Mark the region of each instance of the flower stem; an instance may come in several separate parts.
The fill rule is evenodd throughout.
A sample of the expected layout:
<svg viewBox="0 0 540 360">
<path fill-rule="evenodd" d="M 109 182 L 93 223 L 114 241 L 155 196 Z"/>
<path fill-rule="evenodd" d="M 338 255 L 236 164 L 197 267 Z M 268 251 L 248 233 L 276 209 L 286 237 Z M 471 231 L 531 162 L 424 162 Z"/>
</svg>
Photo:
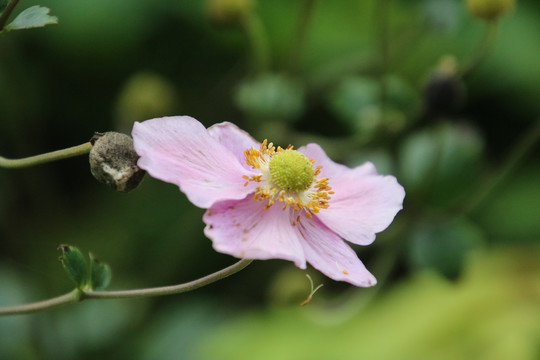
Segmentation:
<svg viewBox="0 0 540 360">
<path fill-rule="evenodd" d="M 38 302 L 28 304 L 5 307 L 0 307 L 0 316 L 5 315 L 15 315 L 26 314 L 44 310 L 63 305 L 80 301 L 81 290 L 76 289 L 68 293 L 54 298 L 53 298 Z"/>
<path fill-rule="evenodd" d="M 18 4 L 19 0 L 11 0 L 2 13 L 1 12 L 0 19 L 0 32 L 3 30 L 6 23 L 9 17 L 16 6 Z"/>
<path fill-rule="evenodd" d="M 476 195 L 469 198 L 470 199 L 464 207 L 459 213 L 460 217 L 471 212 L 477 208 L 488 196 L 518 165 L 523 159 L 534 147 L 540 138 L 540 119 L 538 119 L 524 135 L 512 150 L 498 171 L 491 177 L 481 184 L 475 193 Z"/>
<path fill-rule="evenodd" d="M 258 15 L 254 12 L 248 12 L 242 19 L 242 25 L 249 39 L 252 49 L 256 71 L 262 73 L 268 71 L 270 62 L 269 57 L 269 51 L 268 40 L 267 40 L 263 25 Z"/>
<path fill-rule="evenodd" d="M 238 272 L 248 266 L 254 260 L 248 259 L 243 259 L 226 268 L 196 280 L 186 283 L 177 285 L 151 288 L 120 291 L 85 291 L 76 289 L 66 294 L 50 299 L 38 302 L 22 305 L 6 307 L 0 307 L 0 316 L 5 315 L 16 315 L 30 313 L 49 309 L 63 305 L 90 299 L 107 299 L 138 298 L 174 294 L 191 291 L 225 278 Z"/>
<path fill-rule="evenodd" d="M 303 0 L 300 12 L 295 35 L 289 54 L 288 65 L 289 71 L 293 72 L 297 71 L 302 59 L 304 51 L 306 45 L 307 35 L 309 31 L 316 3 L 316 0 Z"/>
<path fill-rule="evenodd" d="M 86 154 L 90 152 L 93 145 L 89 142 L 76 146 L 64 149 L 42 154 L 25 158 L 17 159 L 8 159 L 4 157 L 0 156 L 0 167 L 11 168 L 18 168 L 32 166 L 54 161 L 77 156 Z"/>
<path fill-rule="evenodd" d="M 468 64 L 464 66 L 461 74 L 462 78 L 468 77 L 470 75 L 480 66 L 490 53 L 494 45 L 497 33 L 497 20 L 492 20 L 487 24 L 484 35 L 479 44 L 476 50 Z"/>
<path fill-rule="evenodd" d="M 253 260 L 249 259 L 242 259 L 236 263 L 219 271 L 196 280 L 187 283 L 176 285 L 141 289 L 118 291 L 98 291 L 86 292 L 82 295 L 81 299 L 110 299 L 133 298 L 137 298 L 155 296 L 168 295 L 186 292 L 194 290 L 212 283 L 234 274 L 248 266 Z"/>
<path fill-rule="evenodd" d="M 389 22 L 390 0 L 377 0 L 375 7 L 375 18 L 376 22 L 375 27 L 376 38 L 378 45 L 378 60 L 379 66 L 378 70 L 379 94 L 379 99 L 381 107 L 385 106 L 387 95 L 387 87 L 385 79 L 385 76 L 388 71 L 389 63 Z"/>
</svg>

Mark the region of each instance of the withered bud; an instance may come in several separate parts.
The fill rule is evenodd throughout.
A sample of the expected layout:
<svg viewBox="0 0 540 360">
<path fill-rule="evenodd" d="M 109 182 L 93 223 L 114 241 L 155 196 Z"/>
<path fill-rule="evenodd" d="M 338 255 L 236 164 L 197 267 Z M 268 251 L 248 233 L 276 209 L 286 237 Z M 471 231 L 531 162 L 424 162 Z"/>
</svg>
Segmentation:
<svg viewBox="0 0 540 360">
<path fill-rule="evenodd" d="M 96 134 L 92 139 L 93 146 L 90 152 L 89 157 L 90 167 L 92 175 L 100 182 L 105 184 L 120 192 L 128 192 L 136 188 L 145 175 L 145 171 L 141 169 L 137 166 L 138 154 L 134 151 L 133 141 L 131 137 L 125 134 L 114 132 L 107 132 L 102 134 Z"/>
</svg>

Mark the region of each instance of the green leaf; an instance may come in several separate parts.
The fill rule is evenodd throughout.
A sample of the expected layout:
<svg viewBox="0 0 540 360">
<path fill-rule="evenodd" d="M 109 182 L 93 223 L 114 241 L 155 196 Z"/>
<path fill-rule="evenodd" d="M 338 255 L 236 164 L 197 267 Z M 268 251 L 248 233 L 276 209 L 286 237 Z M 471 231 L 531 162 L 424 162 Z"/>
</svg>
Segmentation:
<svg viewBox="0 0 540 360">
<path fill-rule="evenodd" d="M 460 200 L 477 180 L 484 146 L 483 139 L 476 129 L 468 125 L 446 122 L 434 125 L 408 135 L 401 144 L 399 150 L 400 155 L 401 179 L 409 192 L 415 194 L 414 199 L 418 199 L 432 206 L 441 207 L 450 206 Z"/>
<path fill-rule="evenodd" d="M 450 222 L 436 223 L 433 222 L 419 225 L 411 234 L 409 253 L 409 262 L 412 267 L 418 269 L 430 268 L 435 270 L 449 279 L 455 279 L 460 275 L 470 252 L 481 247 L 485 241 L 483 232 L 474 224 L 466 220 L 448 221 Z"/>
<path fill-rule="evenodd" d="M 106 288 L 110 282 L 112 275 L 111 267 L 107 264 L 102 262 L 95 258 L 93 254 L 89 252 L 90 262 L 90 287 L 94 290 L 101 290 Z"/>
<path fill-rule="evenodd" d="M 254 119 L 273 120 L 279 119 L 292 121 L 296 119 L 303 113 L 305 105 L 305 94 L 302 85 L 293 79 L 277 74 L 265 74 L 243 82 L 239 86 L 235 95 L 235 101 L 238 108 Z"/>
<path fill-rule="evenodd" d="M 59 246 L 59 250 L 63 252 L 59 259 L 63 267 L 68 275 L 75 283 L 80 290 L 85 286 L 87 281 L 88 267 L 85 257 L 79 249 L 73 246 L 63 244 Z"/>
<path fill-rule="evenodd" d="M 37 5 L 26 9 L 19 14 L 12 22 L 5 27 L 6 31 L 43 27 L 50 24 L 58 24 L 58 17 L 48 15 L 50 10 L 49 8 L 43 7 Z"/>
</svg>

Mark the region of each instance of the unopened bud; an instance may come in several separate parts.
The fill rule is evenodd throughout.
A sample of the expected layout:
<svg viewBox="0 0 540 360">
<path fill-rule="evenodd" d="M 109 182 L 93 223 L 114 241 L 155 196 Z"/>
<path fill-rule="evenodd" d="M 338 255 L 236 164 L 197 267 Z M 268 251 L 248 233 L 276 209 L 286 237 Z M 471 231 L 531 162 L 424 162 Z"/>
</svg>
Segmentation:
<svg viewBox="0 0 540 360">
<path fill-rule="evenodd" d="M 93 146 L 90 152 L 89 157 L 90 166 L 92 175 L 100 182 L 105 184 L 120 192 L 128 192 L 136 188 L 144 177 L 145 171 L 141 169 L 137 166 L 138 155 L 134 150 L 132 137 L 124 134 L 115 132 L 109 132 L 102 134 L 97 134 L 92 140 Z"/>
<path fill-rule="evenodd" d="M 252 11 L 254 7 L 253 0 L 210 0 L 207 7 L 210 20 L 216 25 L 231 26 L 239 25 L 247 14 Z"/>
<path fill-rule="evenodd" d="M 444 116 L 453 114 L 461 107 L 465 99 L 465 86 L 457 73 L 457 66 L 454 57 L 447 56 L 442 58 L 439 64 L 431 77 L 424 90 L 424 110 L 428 116 Z"/>
<path fill-rule="evenodd" d="M 515 0 L 466 0 L 468 9 L 471 14 L 476 17 L 486 20 L 494 20 L 498 17 L 502 15 L 513 8 L 515 4 Z"/>
</svg>

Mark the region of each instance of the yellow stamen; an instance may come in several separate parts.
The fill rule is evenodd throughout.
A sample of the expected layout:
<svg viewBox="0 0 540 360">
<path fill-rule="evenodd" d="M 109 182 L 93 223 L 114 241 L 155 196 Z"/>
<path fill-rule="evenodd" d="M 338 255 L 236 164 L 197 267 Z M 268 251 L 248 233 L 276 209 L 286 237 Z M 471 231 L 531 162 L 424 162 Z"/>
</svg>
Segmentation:
<svg viewBox="0 0 540 360">
<path fill-rule="evenodd" d="M 313 214 L 321 211 L 321 209 L 326 209 L 330 206 L 329 201 L 334 193 L 328 183 L 328 178 L 317 179 L 316 176 L 320 174 L 322 166 L 314 166 L 312 171 L 313 177 L 312 183 L 306 190 L 290 189 L 283 189 L 272 180 L 272 175 L 269 170 L 269 164 L 273 156 L 284 151 L 295 151 L 290 144 L 285 150 L 281 146 L 276 147 L 265 139 L 257 150 L 253 147 L 244 151 L 246 159 L 246 163 L 254 169 L 259 170 L 260 174 L 247 176 L 246 174 L 242 177 L 248 181 L 243 185 L 246 186 L 251 182 L 255 182 L 259 184 L 255 189 L 253 197 L 254 201 L 266 201 L 264 207 L 267 211 L 276 201 L 283 203 L 283 210 L 289 207 L 298 212 L 304 212 L 305 218 L 311 218 Z M 300 215 L 298 215 L 293 225 L 295 225 L 300 222 Z M 308 159 L 312 165 L 316 162 L 312 159 Z"/>
</svg>

